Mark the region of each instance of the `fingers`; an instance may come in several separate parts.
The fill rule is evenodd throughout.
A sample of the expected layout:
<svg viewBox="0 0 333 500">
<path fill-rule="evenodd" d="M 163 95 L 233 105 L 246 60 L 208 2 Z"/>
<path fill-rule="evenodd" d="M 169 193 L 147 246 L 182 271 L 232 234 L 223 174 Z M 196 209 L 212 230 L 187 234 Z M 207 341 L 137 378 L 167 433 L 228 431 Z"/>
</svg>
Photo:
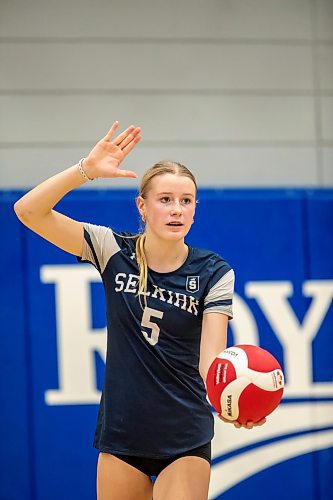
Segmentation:
<svg viewBox="0 0 333 500">
<path fill-rule="evenodd" d="M 244 424 L 240 425 L 240 427 L 243 427 L 247 429 L 251 429 L 257 426 L 261 426 L 262 425 L 266 422 L 266 418 L 263 418 L 263 419 L 257 422 L 249 421 Z"/>
<path fill-rule="evenodd" d="M 125 147 L 128 145 L 140 134 L 141 130 L 141 128 L 139 127 L 135 127 L 133 131 L 126 136 L 119 145 L 124 152 Z"/>
<path fill-rule="evenodd" d="M 139 131 L 137 128 L 132 125 L 131 125 L 114 139 L 112 140 L 113 144 L 114 144 L 122 148 L 128 144 L 128 142 L 132 140 L 133 138 Z"/>
<path fill-rule="evenodd" d="M 254 427 L 263 425 L 266 421 L 266 418 L 264 418 L 257 422 L 249 421 L 245 423 L 242 424 L 237 421 L 234 420 L 232 421 L 226 419 L 220 414 L 218 414 L 218 417 L 224 422 L 233 424 L 236 428 L 240 428 L 242 427 L 247 429 L 251 429 Z"/>
<path fill-rule="evenodd" d="M 129 143 L 123 150 L 124 155 L 126 156 L 135 146 L 141 139 L 141 137 L 138 133 Z"/>
<path fill-rule="evenodd" d="M 256 426 L 260 426 L 264 424 L 265 422 L 266 424 L 266 418 L 263 418 L 263 419 L 255 423 Z"/>
<path fill-rule="evenodd" d="M 117 177 L 123 177 L 132 178 L 136 178 L 138 177 L 136 173 L 132 171 L 126 170 L 120 170 L 120 168 L 117 172 L 116 178 Z"/>
<path fill-rule="evenodd" d="M 103 139 L 102 141 L 107 141 L 109 144 L 107 150 L 110 152 L 112 148 L 112 153 L 122 157 L 119 162 L 120 163 L 126 156 L 136 145 L 141 139 L 140 132 L 141 134 L 141 128 L 132 125 L 125 130 L 115 138 L 113 140 L 112 138 L 118 126 L 118 121 L 115 121 L 109 131 Z M 137 178 L 137 174 L 133 171 L 123 170 L 117 169 L 115 177 L 122 177 Z"/>
<path fill-rule="evenodd" d="M 112 136 L 115 132 L 119 124 L 119 122 L 117 121 L 115 121 L 110 129 L 104 138 L 106 140 L 110 141 L 112 137 Z"/>
<path fill-rule="evenodd" d="M 111 141 L 112 136 L 118 125 L 118 122 L 115 122 L 108 133 L 105 137 L 108 141 L 117 146 L 121 149 L 125 156 L 130 152 L 141 139 L 140 132 L 141 134 L 141 127 L 134 127 L 133 124 Z"/>
<path fill-rule="evenodd" d="M 226 423 L 232 424 L 237 428 L 243 427 L 242 426 L 238 421 L 234 421 L 233 419 L 233 421 L 226 419 L 220 414 L 218 414 L 218 416 L 220 419 Z"/>
<path fill-rule="evenodd" d="M 123 148 L 126 147 L 128 143 L 132 141 L 135 136 L 141 131 L 141 127 L 135 127 L 132 125 L 125 130 L 115 138 L 112 140 L 113 135 L 118 127 L 119 123 L 118 121 L 115 121 L 110 129 L 104 138 L 104 140 L 110 141 L 114 144 L 121 147 L 121 149 L 125 149 Z"/>
</svg>

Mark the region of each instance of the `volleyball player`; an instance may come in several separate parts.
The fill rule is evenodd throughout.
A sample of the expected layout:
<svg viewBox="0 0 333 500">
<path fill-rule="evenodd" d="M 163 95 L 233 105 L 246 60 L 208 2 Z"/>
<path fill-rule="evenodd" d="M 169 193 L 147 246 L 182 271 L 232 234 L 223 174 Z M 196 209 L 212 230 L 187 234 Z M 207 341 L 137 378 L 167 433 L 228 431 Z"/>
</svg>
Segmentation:
<svg viewBox="0 0 333 500">
<path fill-rule="evenodd" d="M 164 500 L 207 500 L 210 475 L 211 443 L 214 432 L 214 420 L 206 397 L 204 381 L 211 362 L 226 346 L 227 324 L 232 315 L 232 300 L 235 274 L 227 262 L 216 253 L 190 246 L 183 241 L 194 221 L 197 188 L 195 178 L 186 167 L 178 163 L 166 161 L 158 163 L 144 174 L 136 204 L 144 225 L 140 235 L 113 232 L 111 228 L 75 221 L 52 209 L 68 192 L 94 178 L 137 177 L 135 172 L 119 169 L 120 164 L 141 139 L 141 128 L 131 126 L 114 138 L 119 122 L 114 122 L 108 134 L 96 145 L 85 159 L 37 186 L 15 203 L 15 211 L 21 221 L 34 232 L 83 261 L 92 263 L 101 275 L 105 290 L 107 309 L 107 355 L 104 382 L 93 446 L 99 450 L 97 470 L 97 500 Z M 257 423 L 249 422 L 244 427 L 264 424 L 265 419 Z"/>
</svg>

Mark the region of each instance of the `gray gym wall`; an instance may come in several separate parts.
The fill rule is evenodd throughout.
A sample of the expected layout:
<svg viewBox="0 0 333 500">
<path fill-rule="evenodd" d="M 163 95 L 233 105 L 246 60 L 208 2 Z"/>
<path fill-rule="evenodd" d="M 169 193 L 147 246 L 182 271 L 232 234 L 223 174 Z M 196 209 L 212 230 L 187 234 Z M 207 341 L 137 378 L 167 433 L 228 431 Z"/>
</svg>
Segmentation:
<svg viewBox="0 0 333 500">
<path fill-rule="evenodd" d="M 142 127 L 142 141 L 123 164 L 123 168 L 133 169 L 139 174 L 139 180 L 98 180 L 87 187 L 136 187 L 143 172 L 157 160 L 168 158 L 177 160 L 191 167 L 202 187 L 263 187 L 290 186 L 333 187 L 333 0 L 145 0 L 141 1 L 73 0 L 0 0 L 0 188 L 26 188 L 71 165 L 87 154 L 97 140 L 105 134 L 115 119 L 120 121 L 120 130 L 133 123 Z"/>
</svg>

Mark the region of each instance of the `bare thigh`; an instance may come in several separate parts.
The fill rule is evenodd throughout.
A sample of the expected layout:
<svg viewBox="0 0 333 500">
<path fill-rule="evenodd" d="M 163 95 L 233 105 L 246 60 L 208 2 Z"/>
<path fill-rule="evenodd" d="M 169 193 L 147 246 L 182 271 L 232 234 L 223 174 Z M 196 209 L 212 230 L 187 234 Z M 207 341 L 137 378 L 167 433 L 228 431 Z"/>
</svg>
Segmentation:
<svg viewBox="0 0 333 500">
<path fill-rule="evenodd" d="M 201 457 L 193 456 L 186 456 L 176 460 L 166 467 L 158 476 L 154 484 L 153 495 L 154 500 L 208 500 L 208 494 L 211 468 L 209 462 Z"/>
<path fill-rule="evenodd" d="M 151 479 L 145 474 L 134 467 L 119 459 L 111 454 L 100 452 L 98 457 L 97 472 L 97 500 L 151 500 L 153 487 Z"/>
</svg>

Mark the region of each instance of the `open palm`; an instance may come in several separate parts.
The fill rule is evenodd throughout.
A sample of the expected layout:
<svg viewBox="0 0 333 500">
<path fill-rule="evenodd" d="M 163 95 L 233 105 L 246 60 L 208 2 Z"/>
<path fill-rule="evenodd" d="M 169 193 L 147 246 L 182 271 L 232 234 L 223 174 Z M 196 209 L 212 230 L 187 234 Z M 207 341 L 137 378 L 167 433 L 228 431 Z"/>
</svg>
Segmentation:
<svg viewBox="0 0 333 500">
<path fill-rule="evenodd" d="M 94 147 L 84 161 L 84 168 L 88 176 L 93 178 L 100 177 L 106 178 L 125 177 L 136 178 L 137 174 L 134 171 L 122 170 L 118 167 L 124 159 L 132 150 L 141 139 L 140 133 L 141 127 L 130 126 L 115 138 L 113 138 L 119 123 L 115 121 L 106 136 L 99 141 Z"/>
</svg>

